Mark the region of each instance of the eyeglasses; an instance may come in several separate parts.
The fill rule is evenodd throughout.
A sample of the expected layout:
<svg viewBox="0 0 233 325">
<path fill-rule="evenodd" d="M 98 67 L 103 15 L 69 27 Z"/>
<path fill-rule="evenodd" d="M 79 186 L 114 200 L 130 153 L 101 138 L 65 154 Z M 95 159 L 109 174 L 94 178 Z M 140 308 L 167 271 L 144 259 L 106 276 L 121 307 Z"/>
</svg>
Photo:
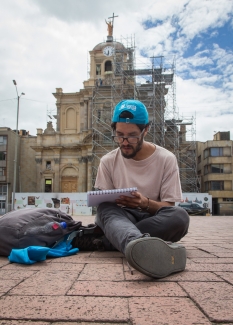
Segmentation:
<svg viewBox="0 0 233 325">
<path fill-rule="evenodd" d="M 137 144 L 141 138 L 141 137 L 143 134 L 145 130 L 146 129 L 143 129 L 139 136 L 132 136 L 128 137 L 118 136 L 112 135 L 112 138 L 114 142 L 120 144 L 124 142 L 124 140 L 128 140 L 126 141 L 130 144 Z"/>
</svg>

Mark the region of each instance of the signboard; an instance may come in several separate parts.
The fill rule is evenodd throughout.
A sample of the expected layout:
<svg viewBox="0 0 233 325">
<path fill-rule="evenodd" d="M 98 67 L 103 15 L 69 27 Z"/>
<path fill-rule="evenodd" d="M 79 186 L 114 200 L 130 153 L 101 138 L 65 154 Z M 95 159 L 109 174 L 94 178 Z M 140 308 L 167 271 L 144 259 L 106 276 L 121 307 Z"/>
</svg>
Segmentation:
<svg viewBox="0 0 233 325">
<path fill-rule="evenodd" d="M 35 207 L 36 208 L 56 208 L 70 215 L 92 215 L 92 208 L 87 206 L 87 193 L 15 193 L 15 201 L 14 208 L 16 209 L 31 208 Z"/>
</svg>

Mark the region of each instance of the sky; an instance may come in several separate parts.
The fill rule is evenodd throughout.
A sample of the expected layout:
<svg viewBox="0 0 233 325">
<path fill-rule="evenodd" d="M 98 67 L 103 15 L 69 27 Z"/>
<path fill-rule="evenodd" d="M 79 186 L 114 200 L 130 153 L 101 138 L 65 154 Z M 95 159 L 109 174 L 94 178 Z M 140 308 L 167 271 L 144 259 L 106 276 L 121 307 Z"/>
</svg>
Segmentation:
<svg viewBox="0 0 233 325">
<path fill-rule="evenodd" d="M 97 44 L 106 40 L 107 26 L 105 22 L 113 13 L 117 16 L 114 21 L 114 37 L 117 41 L 130 39 L 135 41 L 137 64 L 148 62 L 152 56 L 164 56 L 164 62 L 174 62 L 176 74 L 175 81 L 175 109 L 179 117 L 185 120 L 191 119 L 193 123 L 191 133 L 194 140 L 203 141 L 212 140 L 215 133 L 221 131 L 230 131 L 233 140 L 233 0 L 117 0 L 113 1 L 101 0 L 6 0 L 1 8 L 0 19 L 0 127 L 9 127 L 16 130 L 17 116 L 17 92 L 12 80 L 16 80 L 18 95 L 20 95 L 18 128 L 28 130 L 32 136 L 37 134 L 36 128 L 45 129 L 50 116 L 56 114 L 55 97 L 51 94 L 56 92 L 56 88 L 62 88 L 65 93 L 76 92 L 83 88 L 83 81 L 88 79 L 89 53 Z"/>
</svg>

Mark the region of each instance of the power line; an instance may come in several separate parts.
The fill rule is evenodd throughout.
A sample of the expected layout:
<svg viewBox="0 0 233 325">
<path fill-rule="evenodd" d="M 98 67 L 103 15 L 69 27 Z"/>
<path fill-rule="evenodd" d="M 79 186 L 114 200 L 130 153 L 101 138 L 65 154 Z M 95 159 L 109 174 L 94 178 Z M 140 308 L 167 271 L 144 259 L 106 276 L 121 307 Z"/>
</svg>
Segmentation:
<svg viewBox="0 0 233 325">
<path fill-rule="evenodd" d="M 55 102 L 42 101 L 25 98 L 22 98 L 22 100 L 26 100 L 31 101 L 38 102 L 51 104 L 55 104 Z M 17 100 L 17 98 L 12 98 L 10 99 L 0 100 L 0 102 L 9 101 L 13 100 Z"/>
</svg>

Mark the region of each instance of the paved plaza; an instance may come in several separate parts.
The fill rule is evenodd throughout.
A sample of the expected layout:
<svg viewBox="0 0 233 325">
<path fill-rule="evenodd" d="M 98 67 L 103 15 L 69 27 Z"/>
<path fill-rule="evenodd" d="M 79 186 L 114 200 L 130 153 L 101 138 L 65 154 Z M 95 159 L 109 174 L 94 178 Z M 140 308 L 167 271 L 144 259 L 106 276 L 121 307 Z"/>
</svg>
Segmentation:
<svg viewBox="0 0 233 325">
<path fill-rule="evenodd" d="M 58 325 L 67 324 L 78 324 L 87 325 L 100 324 L 111 325 L 115 324 L 126 325 L 188 325 L 233 324 L 233 217 L 227 216 L 192 216 L 189 233 L 181 242 L 187 249 L 187 264 L 185 272 L 174 274 L 164 279 L 156 280 L 134 271 L 130 270 L 122 254 L 118 252 L 82 252 L 70 257 L 51 259 L 30 266 L 11 263 L 4 257 L 0 257 L 0 324 L 8 325 L 23 324 L 41 325 L 54 324 Z M 75 219 L 82 220 L 84 225 L 93 221 L 94 217 L 81 216 Z"/>
</svg>

